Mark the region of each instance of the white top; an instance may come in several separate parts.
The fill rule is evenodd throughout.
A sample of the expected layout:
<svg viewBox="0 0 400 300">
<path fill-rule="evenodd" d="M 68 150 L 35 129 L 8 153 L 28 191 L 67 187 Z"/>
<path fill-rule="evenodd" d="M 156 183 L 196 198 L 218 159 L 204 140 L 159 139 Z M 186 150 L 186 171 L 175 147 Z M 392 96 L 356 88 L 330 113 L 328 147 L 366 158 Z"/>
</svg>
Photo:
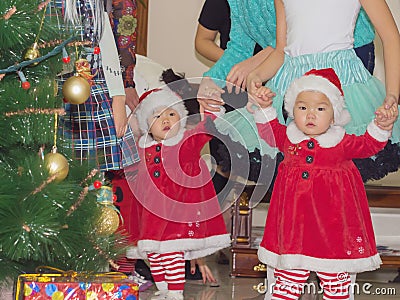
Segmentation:
<svg viewBox="0 0 400 300">
<path fill-rule="evenodd" d="M 124 86 L 120 64 L 119 56 L 117 48 L 111 26 L 109 18 L 106 12 L 104 12 L 104 23 L 103 34 L 99 43 L 100 51 L 101 51 L 102 63 L 105 78 L 109 91 L 109 95 L 112 97 L 118 95 L 125 95 Z M 113 72 L 107 71 L 109 70 L 113 70 Z"/>
<path fill-rule="evenodd" d="M 358 0 L 283 0 L 285 8 L 287 27 L 287 45 L 285 48 L 285 53 L 291 56 L 297 56 L 307 54 L 326 52 L 353 48 L 354 39 L 353 34 L 355 25 L 361 5 Z"/>
</svg>

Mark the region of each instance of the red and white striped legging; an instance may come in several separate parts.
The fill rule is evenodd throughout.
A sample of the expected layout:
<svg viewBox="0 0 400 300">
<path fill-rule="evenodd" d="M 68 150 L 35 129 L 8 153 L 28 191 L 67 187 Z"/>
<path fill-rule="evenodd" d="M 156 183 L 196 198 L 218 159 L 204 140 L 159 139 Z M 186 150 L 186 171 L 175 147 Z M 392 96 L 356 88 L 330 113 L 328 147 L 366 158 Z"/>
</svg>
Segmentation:
<svg viewBox="0 0 400 300">
<path fill-rule="evenodd" d="M 184 252 L 171 252 L 169 253 L 149 253 L 148 258 L 152 275 L 155 282 L 160 282 L 165 281 L 168 285 L 168 290 L 184 290 L 185 278 L 185 267 Z"/>
<path fill-rule="evenodd" d="M 132 275 L 135 270 L 135 265 L 137 261 L 136 259 L 130 259 L 126 257 L 121 257 L 123 258 L 118 259 L 116 263 L 119 268 L 111 267 L 112 271 L 116 271 L 131 275 Z"/>
<path fill-rule="evenodd" d="M 310 274 L 310 271 L 297 269 L 287 270 L 275 269 L 274 274 L 276 281 L 275 285 L 273 289 L 272 299 L 298 299 L 303 291 L 306 282 Z M 323 300 L 338 299 L 349 299 L 349 290 L 351 281 L 349 273 L 345 272 L 338 273 L 316 272 L 321 282 L 321 286 L 323 289 Z"/>
</svg>

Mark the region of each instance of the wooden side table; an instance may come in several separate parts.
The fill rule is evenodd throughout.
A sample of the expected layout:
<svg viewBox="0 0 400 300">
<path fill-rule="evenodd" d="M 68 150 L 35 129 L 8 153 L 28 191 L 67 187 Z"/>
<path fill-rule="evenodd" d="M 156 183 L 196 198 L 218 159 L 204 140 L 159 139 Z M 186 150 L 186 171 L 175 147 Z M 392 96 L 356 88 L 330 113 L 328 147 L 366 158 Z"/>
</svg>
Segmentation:
<svg viewBox="0 0 400 300">
<path fill-rule="evenodd" d="M 245 277 L 266 278 L 266 266 L 258 260 L 257 251 L 257 247 L 252 242 L 253 238 L 252 231 L 252 210 L 250 202 L 250 199 L 253 194 L 255 187 L 254 185 L 245 185 L 237 183 L 234 188 L 237 193 L 235 193 L 235 200 L 232 206 L 232 226 L 231 230 L 232 236 L 232 246 L 231 250 L 232 256 L 232 263 L 230 276 L 235 277 Z M 267 201 L 269 194 L 263 195 L 264 199 L 259 199 L 262 201 Z"/>
<path fill-rule="evenodd" d="M 380 186 L 366 185 L 366 192 L 370 207 L 400 208 L 400 187 L 390 186 Z M 391 268 L 399 268 L 399 275 L 396 280 L 400 282 L 400 256 L 385 255 L 381 255 L 382 263 L 382 267 Z"/>
</svg>

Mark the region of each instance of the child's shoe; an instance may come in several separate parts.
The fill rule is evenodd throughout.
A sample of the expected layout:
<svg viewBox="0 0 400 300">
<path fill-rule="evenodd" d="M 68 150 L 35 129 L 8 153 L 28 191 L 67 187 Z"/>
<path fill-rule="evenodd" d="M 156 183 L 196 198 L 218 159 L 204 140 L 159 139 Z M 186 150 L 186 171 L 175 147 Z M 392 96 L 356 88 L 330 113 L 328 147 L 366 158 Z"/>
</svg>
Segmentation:
<svg viewBox="0 0 400 300">
<path fill-rule="evenodd" d="M 154 284 L 151 281 L 147 280 L 142 276 L 135 271 L 129 277 L 129 279 L 134 281 L 139 287 L 139 292 L 142 292 L 146 290 Z"/>
<path fill-rule="evenodd" d="M 168 290 L 161 290 L 163 291 L 158 291 L 154 293 L 154 295 L 149 299 L 152 300 L 165 300 L 170 298 L 167 298 L 168 292 Z"/>
<path fill-rule="evenodd" d="M 173 291 L 168 291 L 166 300 L 182 300 L 184 299 L 183 292 L 184 291 L 176 290 L 171 290 Z"/>
</svg>

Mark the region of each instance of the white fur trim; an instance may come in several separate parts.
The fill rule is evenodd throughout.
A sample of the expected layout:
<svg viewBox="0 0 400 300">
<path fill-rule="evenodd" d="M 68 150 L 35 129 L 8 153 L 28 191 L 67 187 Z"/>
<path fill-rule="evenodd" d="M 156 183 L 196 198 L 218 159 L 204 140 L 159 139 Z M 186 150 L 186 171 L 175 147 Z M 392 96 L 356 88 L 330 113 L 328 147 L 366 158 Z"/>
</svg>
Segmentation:
<svg viewBox="0 0 400 300">
<path fill-rule="evenodd" d="M 136 64 L 134 69 L 135 75 L 137 71 L 143 79 L 148 83 L 148 89 L 152 89 L 159 88 L 166 85 L 160 78 L 162 77 L 162 72 L 168 68 L 164 66 L 146 56 L 136 54 Z M 134 77 L 136 86 L 138 85 L 136 81 L 136 77 Z"/>
<path fill-rule="evenodd" d="M 136 246 L 129 246 L 126 251 L 126 257 L 130 259 L 137 259 L 142 258 L 147 259 L 147 257 L 143 257 L 139 254 L 138 247 Z"/>
<path fill-rule="evenodd" d="M 374 138 L 380 142 L 386 142 L 391 136 L 392 131 L 383 130 L 376 125 L 374 121 L 372 121 L 367 127 L 367 132 Z"/>
<path fill-rule="evenodd" d="M 263 109 L 258 109 L 254 114 L 254 119 L 256 123 L 260 123 L 264 124 L 270 121 L 271 121 L 277 117 L 277 114 L 276 109 L 271 106 L 270 107 Z"/>
<path fill-rule="evenodd" d="M 292 254 L 278 255 L 262 247 L 258 248 L 258 259 L 262 262 L 273 268 L 286 269 L 302 269 L 319 272 L 328 272 L 333 273 L 346 272 L 355 273 L 374 270 L 379 268 L 382 263 L 379 253 L 367 258 L 351 259 L 324 259 L 298 254 Z"/>
<path fill-rule="evenodd" d="M 346 133 L 344 128 L 340 126 L 335 125 L 331 125 L 327 132 L 318 136 L 315 138 L 318 142 L 321 147 L 324 148 L 329 148 L 334 147 L 342 141 Z"/>
<path fill-rule="evenodd" d="M 157 110 L 163 108 L 171 108 L 175 109 L 178 113 L 180 117 L 181 127 L 185 127 L 187 119 L 188 112 L 181 98 L 167 87 L 163 87 L 165 88 L 153 92 L 144 99 L 140 103 L 135 111 L 139 126 L 142 132 L 148 132 L 149 128 L 148 122 L 148 118 Z"/>
<path fill-rule="evenodd" d="M 186 129 L 181 127 L 177 134 L 174 136 L 165 140 L 161 141 L 162 144 L 166 146 L 173 146 L 178 144 L 182 139 L 186 130 Z M 150 134 L 146 133 L 147 134 L 142 135 L 139 140 L 138 143 L 139 147 L 144 148 L 150 147 L 159 143 L 161 143 L 159 142 L 155 141 Z"/>
<path fill-rule="evenodd" d="M 345 131 L 344 127 L 332 125 L 325 133 L 314 138 L 322 148 L 329 148 L 334 147 L 340 143 L 343 139 L 345 135 Z M 297 144 L 305 140 L 309 140 L 311 138 L 299 130 L 294 121 L 292 121 L 287 127 L 287 131 L 286 131 L 289 141 L 294 144 Z"/>
<path fill-rule="evenodd" d="M 300 92 L 305 91 L 313 91 L 320 92 L 326 95 L 331 102 L 333 107 L 334 113 L 334 119 L 335 125 L 339 125 L 344 126 L 351 120 L 349 112 L 345 108 L 345 103 L 344 98 L 341 94 L 340 90 L 332 83 L 327 79 L 321 76 L 311 75 L 306 75 L 308 76 L 303 76 L 293 81 L 293 82 L 289 87 L 285 95 L 285 108 L 288 113 L 288 116 L 293 119 L 293 111 L 295 102 L 297 97 Z"/>
<path fill-rule="evenodd" d="M 204 257 L 212 254 L 231 245 L 230 234 L 223 234 L 221 235 L 213 236 L 201 239 L 183 239 L 162 241 L 150 240 L 140 240 L 137 247 L 129 247 L 127 250 L 126 256 L 131 259 L 138 258 L 147 258 L 147 253 L 153 252 L 158 253 L 164 253 L 178 251 L 183 251 L 185 260 L 189 260 Z"/>
<path fill-rule="evenodd" d="M 139 97 L 145 92 L 149 90 L 149 84 L 145 78 L 138 72 L 137 73 L 136 67 L 134 72 L 135 84 L 135 88 L 139 96 Z"/>
<path fill-rule="evenodd" d="M 168 283 L 165 281 L 156 281 L 154 282 L 159 292 L 160 291 L 162 295 L 163 291 L 166 295 L 168 291 Z M 160 299 L 162 299 L 161 296 Z"/>
</svg>

